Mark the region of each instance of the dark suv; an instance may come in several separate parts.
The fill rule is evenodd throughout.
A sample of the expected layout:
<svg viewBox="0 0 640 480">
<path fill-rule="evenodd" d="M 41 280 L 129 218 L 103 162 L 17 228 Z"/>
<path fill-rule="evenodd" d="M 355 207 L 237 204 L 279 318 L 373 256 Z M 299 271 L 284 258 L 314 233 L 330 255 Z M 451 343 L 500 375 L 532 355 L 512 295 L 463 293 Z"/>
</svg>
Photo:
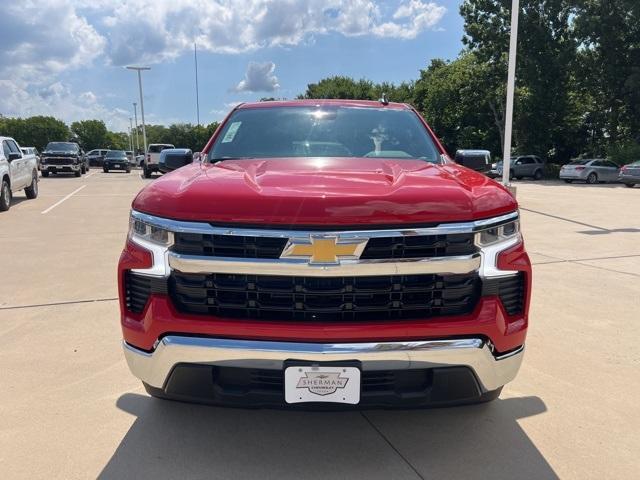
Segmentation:
<svg viewBox="0 0 640 480">
<path fill-rule="evenodd" d="M 544 162 L 540 157 L 532 155 L 528 155 L 524 156 L 519 156 L 511 159 L 510 174 L 510 178 L 522 179 L 524 177 L 530 177 L 536 180 L 542 179 L 544 170 Z M 503 162 L 496 162 L 488 173 L 491 178 L 502 177 L 503 173 Z"/>
</svg>

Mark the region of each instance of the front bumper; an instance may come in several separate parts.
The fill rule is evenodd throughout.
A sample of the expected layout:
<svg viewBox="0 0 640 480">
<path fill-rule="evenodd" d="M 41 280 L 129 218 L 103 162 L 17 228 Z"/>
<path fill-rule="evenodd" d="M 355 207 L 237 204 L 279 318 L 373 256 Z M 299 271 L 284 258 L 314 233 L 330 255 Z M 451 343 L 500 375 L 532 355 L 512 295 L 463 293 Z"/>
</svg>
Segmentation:
<svg viewBox="0 0 640 480">
<path fill-rule="evenodd" d="M 121 162 L 117 164 L 113 163 L 104 163 L 103 166 L 104 169 L 113 170 L 128 170 L 132 167 L 126 162 Z"/>
<path fill-rule="evenodd" d="M 624 175 L 620 175 L 618 180 L 623 183 L 634 184 L 640 184 L 640 174 L 637 175 L 633 174 L 622 174 Z"/>
<path fill-rule="evenodd" d="M 432 371 L 432 385 L 424 387 L 423 395 L 412 394 L 411 404 L 415 406 L 425 406 L 425 400 L 435 395 L 429 390 L 450 390 L 454 383 L 462 384 L 460 373 L 467 371 L 475 387 L 467 397 L 481 398 L 483 394 L 494 391 L 514 379 L 520 367 L 524 353 L 524 345 L 506 354 L 493 355 L 491 345 L 481 338 L 448 339 L 415 341 L 355 343 L 311 343 L 259 341 L 169 335 L 162 338 L 152 353 L 140 350 L 124 342 L 125 356 L 131 372 L 153 390 L 163 393 L 172 398 L 206 401 L 210 403 L 217 403 L 215 396 L 224 397 L 219 388 L 211 387 L 209 398 L 198 398 L 185 391 L 175 391 L 175 383 L 185 385 L 184 378 L 176 380 L 176 372 L 188 367 L 191 377 L 197 372 L 198 384 L 193 387 L 201 392 L 207 390 L 207 383 L 214 384 L 216 370 L 205 367 L 218 367 L 256 371 L 275 371 L 276 377 L 283 373 L 286 363 L 346 362 L 358 364 L 363 372 L 391 372 Z M 283 403 L 284 391 L 275 391 L 275 403 Z M 401 404 L 408 399 L 400 396 Z"/>
</svg>

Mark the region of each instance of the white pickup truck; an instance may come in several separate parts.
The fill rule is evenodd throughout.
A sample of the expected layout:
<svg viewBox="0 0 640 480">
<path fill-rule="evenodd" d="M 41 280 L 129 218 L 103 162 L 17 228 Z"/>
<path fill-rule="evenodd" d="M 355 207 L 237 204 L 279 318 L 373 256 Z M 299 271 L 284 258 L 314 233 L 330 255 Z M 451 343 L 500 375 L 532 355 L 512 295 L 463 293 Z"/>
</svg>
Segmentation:
<svg viewBox="0 0 640 480">
<path fill-rule="evenodd" d="M 23 154 L 18 144 L 13 138 L 0 136 L 0 176 L 1 181 L 0 190 L 0 211 L 5 211 L 10 208 L 12 197 L 14 193 L 24 189 L 27 198 L 32 199 L 36 198 L 38 194 L 38 179 L 37 160 L 34 154 L 27 155 Z"/>
<path fill-rule="evenodd" d="M 142 166 L 143 168 L 143 173 L 145 178 L 150 178 L 153 172 L 159 172 L 159 163 L 160 153 L 165 149 L 171 149 L 176 148 L 171 144 L 149 144 L 148 149 L 144 163 Z"/>
</svg>

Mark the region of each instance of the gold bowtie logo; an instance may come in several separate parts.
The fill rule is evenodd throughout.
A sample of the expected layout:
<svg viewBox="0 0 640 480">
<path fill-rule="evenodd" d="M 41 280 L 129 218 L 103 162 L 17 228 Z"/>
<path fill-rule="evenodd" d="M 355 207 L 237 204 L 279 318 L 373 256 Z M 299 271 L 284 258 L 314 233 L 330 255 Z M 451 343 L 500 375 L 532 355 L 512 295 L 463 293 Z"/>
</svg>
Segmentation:
<svg viewBox="0 0 640 480">
<path fill-rule="evenodd" d="M 297 239 L 290 239 L 280 258 L 289 258 L 308 259 L 309 264 L 339 264 L 340 260 L 351 259 L 358 259 L 366 244 L 367 240 L 357 240 L 341 241 L 336 237 L 311 237 L 310 242 L 301 241 Z"/>
</svg>

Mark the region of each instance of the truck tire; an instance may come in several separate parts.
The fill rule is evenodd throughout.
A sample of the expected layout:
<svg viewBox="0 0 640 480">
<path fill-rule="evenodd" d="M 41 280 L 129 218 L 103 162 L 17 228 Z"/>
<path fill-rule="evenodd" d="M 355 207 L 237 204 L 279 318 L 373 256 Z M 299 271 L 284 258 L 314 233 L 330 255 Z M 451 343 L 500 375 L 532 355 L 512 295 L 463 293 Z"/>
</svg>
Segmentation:
<svg viewBox="0 0 640 480">
<path fill-rule="evenodd" d="M 108 173 L 109 171 L 109 169 L 105 167 L 103 167 L 103 171 L 104 173 Z"/>
<path fill-rule="evenodd" d="M 564 182 L 569 184 L 573 182 L 573 180 L 567 179 L 564 180 Z"/>
<path fill-rule="evenodd" d="M 145 178 L 151 178 L 152 173 L 150 169 L 148 169 L 146 165 L 143 168 L 143 174 Z"/>
<path fill-rule="evenodd" d="M 636 185 L 632 183 L 625 183 L 625 186 L 629 188 L 632 188 Z"/>
<path fill-rule="evenodd" d="M 9 210 L 11 203 L 11 191 L 9 183 L 7 179 L 3 179 L 0 188 L 0 211 L 5 211 Z"/>
<path fill-rule="evenodd" d="M 595 172 L 591 172 L 588 176 L 586 180 L 586 183 L 589 184 L 594 184 L 598 183 L 598 178 L 596 173 Z"/>
<path fill-rule="evenodd" d="M 75 177 L 79 177 L 83 174 L 82 173 L 80 169 L 74 172 Z"/>
<path fill-rule="evenodd" d="M 34 171 L 32 175 L 32 184 L 24 189 L 27 198 L 30 199 L 35 199 L 38 195 L 38 178 L 37 171 Z"/>
<path fill-rule="evenodd" d="M 83 164 L 81 168 L 81 173 L 83 174 L 87 173 L 87 169 L 85 165 Z"/>
<path fill-rule="evenodd" d="M 542 170 L 539 169 L 534 172 L 534 177 L 533 175 L 534 180 L 541 180 L 543 176 L 543 174 Z"/>
<path fill-rule="evenodd" d="M 47 171 L 43 171 L 41 172 L 43 177 L 47 177 L 49 176 L 49 172 Z"/>
</svg>

